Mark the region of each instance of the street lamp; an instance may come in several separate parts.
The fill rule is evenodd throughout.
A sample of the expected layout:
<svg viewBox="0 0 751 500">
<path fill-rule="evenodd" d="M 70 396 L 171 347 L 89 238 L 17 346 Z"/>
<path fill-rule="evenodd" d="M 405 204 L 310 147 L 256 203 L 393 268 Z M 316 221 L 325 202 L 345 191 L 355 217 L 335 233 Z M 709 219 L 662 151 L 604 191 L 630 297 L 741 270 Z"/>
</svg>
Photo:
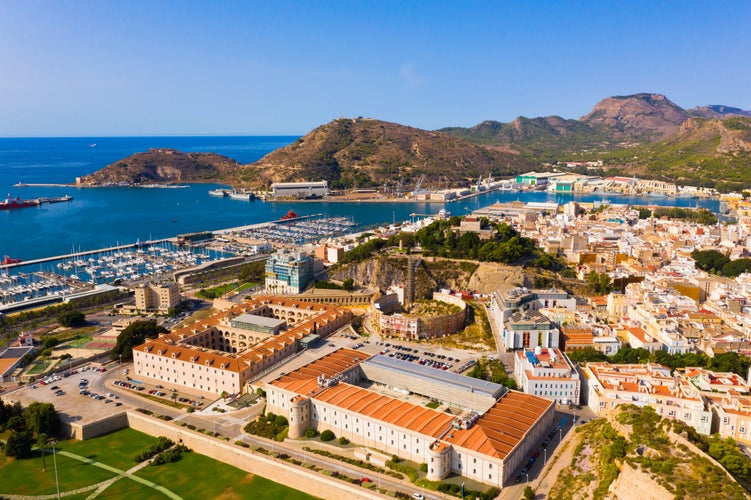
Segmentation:
<svg viewBox="0 0 751 500">
<path fill-rule="evenodd" d="M 529 473 L 524 474 L 526 475 L 526 482 L 529 483 Z"/>
<path fill-rule="evenodd" d="M 51 443 L 53 451 L 53 459 L 55 474 L 56 487 L 58 500 L 60 500 L 60 490 L 59 485 L 58 472 L 56 462 L 56 454 L 55 447 L 57 443 L 57 441 L 53 439 L 50 443 Z"/>
<path fill-rule="evenodd" d="M 562 428 L 559 428 L 559 444 L 561 443 L 562 439 Z"/>
<path fill-rule="evenodd" d="M 547 459 L 547 450 L 548 449 L 544 448 L 544 466 L 546 465 Z"/>
</svg>

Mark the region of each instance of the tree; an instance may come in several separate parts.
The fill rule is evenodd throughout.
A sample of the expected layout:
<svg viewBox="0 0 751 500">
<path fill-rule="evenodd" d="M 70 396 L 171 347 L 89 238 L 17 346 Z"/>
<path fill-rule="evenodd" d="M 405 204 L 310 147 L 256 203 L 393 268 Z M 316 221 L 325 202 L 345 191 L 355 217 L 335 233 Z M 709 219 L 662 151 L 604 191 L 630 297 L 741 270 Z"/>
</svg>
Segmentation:
<svg viewBox="0 0 751 500">
<path fill-rule="evenodd" d="M 46 434 L 42 433 L 37 436 L 36 446 L 41 450 L 43 466 L 43 471 L 46 471 L 45 447 L 47 445 L 48 437 Z"/>
<path fill-rule="evenodd" d="M 331 430 L 327 429 L 322 432 L 320 437 L 321 441 L 330 441 L 334 439 L 335 439 L 335 435 Z"/>
<path fill-rule="evenodd" d="M 342 288 L 346 291 L 352 291 L 354 288 L 354 280 L 351 278 L 346 278 L 342 283 Z"/>
<path fill-rule="evenodd" d="M 594 362 L 609 361 L 609 358 L 605 354 L 598 350 L 592 347 L 586 347 L 586 348 L 566 353 L 572 362 L 582 363 L 587 362 Z"/>
<path fill-rule="evenodd" d="M 50 403 L 33 402 L 28 406 L 24 412 L 24 416 L 27 429 L 37 435 L 45 434 L 46 435 L 55 435 L 59 432 L 61 423 L 59 416 L 55 409 L 54 405 Z"/>
<path fill-rule="evenodd" d="M 82 312 L 78 311 L 69 311 L 63 313 L 59 315 L 57 320 L 60 325 L 66 327 L 78 327 L 82 326 L 86 323 L 85 316 Z"/>
<path fill-rule="evenodd" d="M 535 490 L 529 485 L 524 488 L 523 493 L 523 498 L 526 500 L 530 500 L 534 499 L 535 495 Z"/>
<path fill-rule="evenodd" d="M 118 335 L 116 343 L 110 355 L 111 359 L 117 359 L 120 355 L 124 361 L 128 361 L 132 360 L 132 348 L 145 342 L 146 338 L 156 338 L 161 333 L 168 333 L 167 329 L 157 324 L 155 320 L 147 320 L 145 321 L 137 321 L 128 326 Z"/>
<path fill-rule="evenodd" d="M 34 441 L 31 432 L 24 431 L 22 432 L 15 432 L 9 437 L 5 445 L 4 451 L 7 457 L 22 458 L 26 456 L 30 453 Z"/>
</svg>

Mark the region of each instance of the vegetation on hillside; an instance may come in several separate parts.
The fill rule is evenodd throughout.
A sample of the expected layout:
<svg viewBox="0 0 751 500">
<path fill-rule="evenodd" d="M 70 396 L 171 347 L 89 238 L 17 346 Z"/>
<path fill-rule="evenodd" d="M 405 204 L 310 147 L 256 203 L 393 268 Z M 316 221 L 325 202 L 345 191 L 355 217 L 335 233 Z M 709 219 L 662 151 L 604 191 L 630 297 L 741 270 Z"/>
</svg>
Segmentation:
<svg viewBox="0 0 751 500">
<path fill-rule="evenodd" d="M 576 429 L 578 441 L 570 466 L 561 471 L 548 497 L 555 500 L 580 499 L 584 498 L 603 499 L 611 495 L 610 488 L 619 476 L 625 464 L 649 476 L 677 499 L 704 499 L 709 498 L 744 499 L 748 496 L 739 484 L 729 480 L 724 470 L 716 465 L 705 456 L 692 450 L 689 443 L 707 451 L 714 446 L 714 450 L 709 454 L 714 458 L 720 457 L 727 465 L 720 463 L 738 473 L 737 478 L 744 481 L 751 462 L 741 454 L 734 443 L 701 436 L 680 421 L 663 419 L 650 407 L 640 408 L 633 405 L 620 406 L 612 422 L 608 419 L 597 419 Z"/>
<path fill-rule="evenodd" d="M 437 187 L 466 185 L 480 177 L 509 175 L 533 169 L 533 164 L 517 154 L 481 146 L 444 134 L 372 119 L 348 119 L 342 118 L 320 126 L 290 145 L 272 152 L 247 168 L 259 178 L 269 182 L 288 181 L 327 180 L 334 189 L 374 186 L 382 186 L 385 180 L 393 189 L 400 179 L 410 186 L 423 174 L 427 182 Z"/>
</svg>

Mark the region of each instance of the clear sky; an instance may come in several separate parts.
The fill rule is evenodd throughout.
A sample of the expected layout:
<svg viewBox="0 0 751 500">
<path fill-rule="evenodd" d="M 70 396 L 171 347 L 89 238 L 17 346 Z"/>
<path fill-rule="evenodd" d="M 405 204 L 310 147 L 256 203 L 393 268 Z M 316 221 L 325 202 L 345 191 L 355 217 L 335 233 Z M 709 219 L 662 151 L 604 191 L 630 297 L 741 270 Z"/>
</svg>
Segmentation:
<svg viewBox="0 0 751 500">
<path fill-rule="evenodd" d="M 571 119 L 584 115 L 603 97 L 644 92 L 662 93 L 682 107 L 717 103 L 751 109 L 751 1 L 500 1 L 320 0 L 300 1 L 134 1 L 0 0 L 0 136 L 203 135 L 298 135 L 338 117 L 371 117 L 428 129 L 450 126 L 470 126 L 487 119 L 509 121 L 518 116 L 559 115 Z"/>
</svg>

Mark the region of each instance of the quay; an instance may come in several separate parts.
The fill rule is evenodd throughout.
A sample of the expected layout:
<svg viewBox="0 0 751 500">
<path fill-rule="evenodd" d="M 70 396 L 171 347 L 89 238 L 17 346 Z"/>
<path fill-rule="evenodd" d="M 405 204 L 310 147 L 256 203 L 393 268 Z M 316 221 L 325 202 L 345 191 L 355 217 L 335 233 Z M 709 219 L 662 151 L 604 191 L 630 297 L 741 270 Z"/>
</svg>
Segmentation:
<svg viewBox="0 0 751 500">
<path fill-rule="evenodd" d="M 0 269 L 8 269 L 43 263 L 50 262 L 106 252 L 133 248 L 166 242 L 175 242 L 176 238 L 167 238 L 121 245 L 100 249 L 82 251 L 58 256 L 47 257 L 14 263 L 0 265 Z"/>
</svg>

